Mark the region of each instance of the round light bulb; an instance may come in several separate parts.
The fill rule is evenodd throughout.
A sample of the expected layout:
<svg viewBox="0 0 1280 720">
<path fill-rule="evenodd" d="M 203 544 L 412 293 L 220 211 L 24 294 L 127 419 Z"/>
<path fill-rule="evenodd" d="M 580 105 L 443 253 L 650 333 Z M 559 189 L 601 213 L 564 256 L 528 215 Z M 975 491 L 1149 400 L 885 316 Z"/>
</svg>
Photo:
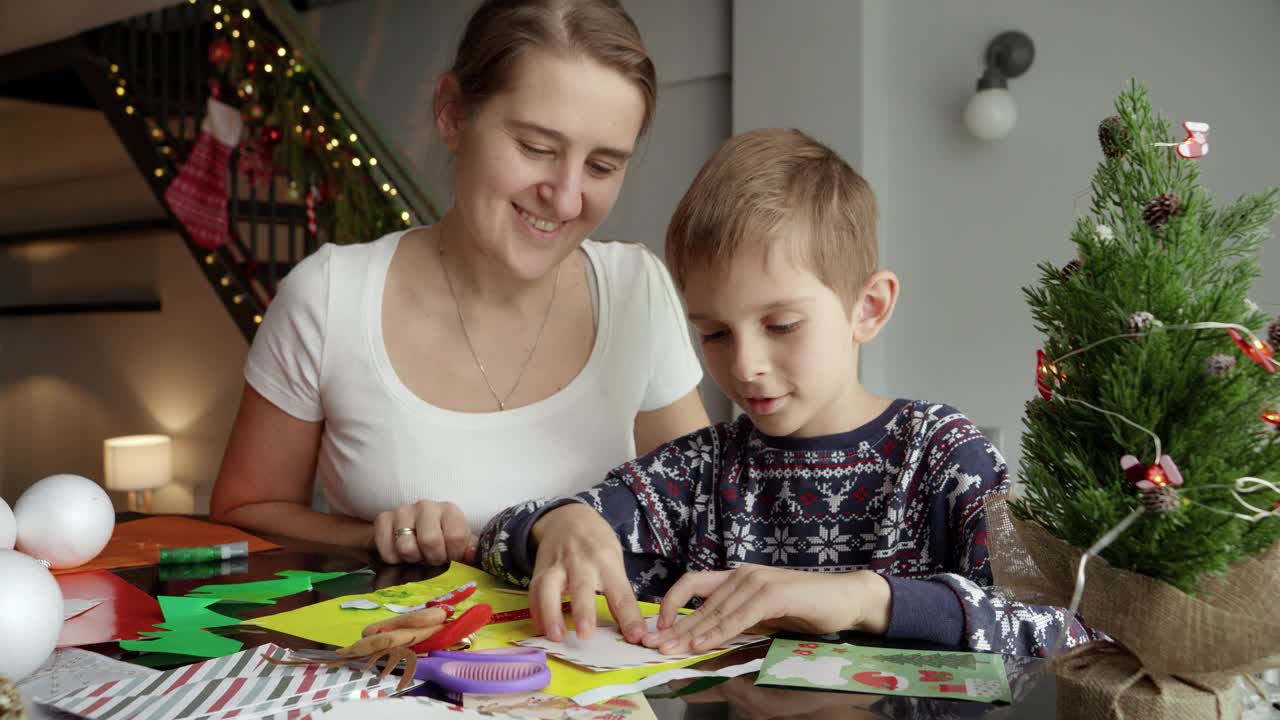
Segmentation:
<svg viewBox="0 0 1280 720">
<path fill-rule="evenodd" d="M 1005 137 L 1013 128 L 1017 119 L 1017 107 L 1010 92 L 1004 88 L 989 88 L 976 92 L 967 102 L 964 112 L 965 125 L 974 136 L 983 140 L 995 140 Z"/>
</svg>

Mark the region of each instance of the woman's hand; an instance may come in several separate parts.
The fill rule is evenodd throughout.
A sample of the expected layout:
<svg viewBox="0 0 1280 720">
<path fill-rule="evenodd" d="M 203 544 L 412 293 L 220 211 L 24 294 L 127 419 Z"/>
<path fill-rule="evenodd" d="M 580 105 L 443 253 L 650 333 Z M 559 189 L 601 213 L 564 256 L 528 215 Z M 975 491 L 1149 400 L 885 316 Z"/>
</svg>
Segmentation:
<svg viewBox="0 0 1280 720">
<path fill-rule="evenodd" d="M 888 582 L 869 570 L 835 575 L 753 565 L 743 565 L 731 571 L 685 573 L 663 598 L 657 632 L 646 634 L 642 643 L 666 654 L 704 651 L 718 647 L 757 624 L 814 635 L 850 630 L 882 634 L 887 626 L 890 595 Z M 676 614 L 692 597 L 702 597 L 706 600 L 693 614 L 680 617 Z"/>
<path fill-rule="evenodd" d="M 552 510 L 537 521 L 531 532 L 537 549 L 533 578 L 529 588 L 530 608 L 534 623 L 550 640 L 560 642 L 565 636 L 561 596 L 566 593 L 571 594 L 575 631 L 579 638 L 590 638 L 596 626 L 596 591 L 603 592 L 623 635 L 629 642 L 638 643 L 645 633 L 646 627 L 624 567 L 621 545 L 609 524 L 592 507 L 575 503 Z"/>
<path fill-rule="evenodd" d="M 409 563 L 423 563 L 434 566 L 456 561 L 473 564 L 477 540 L 472 532 L 462 511 L 454 503 L 423 500 L 380 513 L 376 516 L 373 526 L 373 542 L 383 562 L 388 564 Z"/>
</svg>

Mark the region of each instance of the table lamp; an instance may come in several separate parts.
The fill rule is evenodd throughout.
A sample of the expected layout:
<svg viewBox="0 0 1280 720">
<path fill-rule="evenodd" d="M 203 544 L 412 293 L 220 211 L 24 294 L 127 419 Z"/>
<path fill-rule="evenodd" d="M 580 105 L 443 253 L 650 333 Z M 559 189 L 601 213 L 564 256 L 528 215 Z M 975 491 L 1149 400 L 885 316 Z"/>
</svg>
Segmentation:
<svg viewBox="0 0 1280 720">
<path fill-rule="evenodd" d="M 136 435 L 111 438 L 104 440 L 104 484 L 109 490 L 128 491 L 128 510 L 138 511 L 138 492 L 142 492 L 142 511 L 148 513 L 152 512 L 152 490 L 171 482 L 171 438 L 166 435 Z"/>
</svg>

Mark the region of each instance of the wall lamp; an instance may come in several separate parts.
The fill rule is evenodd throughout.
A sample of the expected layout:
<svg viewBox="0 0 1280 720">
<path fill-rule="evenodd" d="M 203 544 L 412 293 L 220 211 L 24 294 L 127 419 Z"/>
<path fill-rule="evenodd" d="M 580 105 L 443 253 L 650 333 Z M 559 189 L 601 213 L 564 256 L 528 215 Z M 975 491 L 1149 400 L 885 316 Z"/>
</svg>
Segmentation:
<svg viewBox="0 0 1280 720">
<path fill-rule="evenodd" d="M 1031 66 L 1034 56 L 1034 47 L 1028 35 L 1018 31 L 1006 31 L 995 37 L 988 46 L 985 57 L 986 65 L 985 71 L 977 83 L 976 92 L 967 102 L 964 112 L 965 125 L 974 136 L 983 140 L 996 140 L 1004 137 L 1012 130 L 1017 118 L 1017 107 L 1008 88 L 1008 79 L 1020 76 Z"/>
</svg>

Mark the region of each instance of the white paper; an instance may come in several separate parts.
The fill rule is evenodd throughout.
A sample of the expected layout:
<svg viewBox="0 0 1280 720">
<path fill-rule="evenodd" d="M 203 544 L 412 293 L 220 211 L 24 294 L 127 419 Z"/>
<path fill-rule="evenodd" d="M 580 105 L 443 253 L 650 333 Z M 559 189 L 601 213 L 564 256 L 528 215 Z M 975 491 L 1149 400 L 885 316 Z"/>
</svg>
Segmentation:
<svg viewBox="0 0 1280 720">
<path fill-rule="evenodd" d="M 615 625 L 603 625 L 598 627 L 592 637 L 586 640 L 578 638 L 576 633 L 570 632 L 564 642 L 553 642 L 542 636 L 519 641 L 519 645 L 543 649 L 550 655 L 589 669 L 599 671 L 644 667 L 707 656 L 767 639 L 761 635 L 739 635 L 718 648 L 702 652 L 671 655 L 665 655 L 654 649 L 630 643 L 624 639 Z M 657 615 L 646 619 L 650 633 L 656 631 Z"/>
<path fill-rule="evenodd" d="M 731 678 L 750 673 L 759 671 L 763 663 L 763 657 L 745 663 L 714 670 L 699 670 L 687 668 L 679 668 L 659 673 L 631 683 L 599 687 L 571 697 L 575 703 L 585 706 L 598 704 L 614 697 L 641 692 L 646 689 L 662 685 L 674 680 L 708 677 L 722 677 Z"/>
<path fill-rule="evenodd" d="M 160 674 L 157 670 L 112 659 L 97 653 L 77 648 L 63 648 L 55 651 L 44 665 L 17 684 L 25 704 L 28 720 L 52 720 L 66 716 L 35 703 L 37 699 L 49 698 L 88 685 L 97 685 L 107 681 L 143 678 L 153 678 Z"/>
<path fill-rule="evenodd" d="M 417 696 L 334 703 L 312 713 L 309 720 L 368 720 L 373 717 L 382 720 L 491 720 L 508 716 L 482 713 L 437 701 L 426 697 Z"/>
<path fill-rule="evenodd" d="M 357 600 L 346 601 L 339 606 L 344 609 L 374 610 L 380 608 L 379 604 L 365 598 L 355 599 Z"/>
<path fill-rule="evenodd" d="M 383 604 L 383 608 L 399 614 L 420 610 L 426 608 L 426 603 L 409 606 L 394 604 Z"/>
<path fill-rule="evenodd" d="M 64 599 L 64 621 L 85 613 L 104 602 L 104 598 L 86 599 L 73 599 Z"/>
</svg>

